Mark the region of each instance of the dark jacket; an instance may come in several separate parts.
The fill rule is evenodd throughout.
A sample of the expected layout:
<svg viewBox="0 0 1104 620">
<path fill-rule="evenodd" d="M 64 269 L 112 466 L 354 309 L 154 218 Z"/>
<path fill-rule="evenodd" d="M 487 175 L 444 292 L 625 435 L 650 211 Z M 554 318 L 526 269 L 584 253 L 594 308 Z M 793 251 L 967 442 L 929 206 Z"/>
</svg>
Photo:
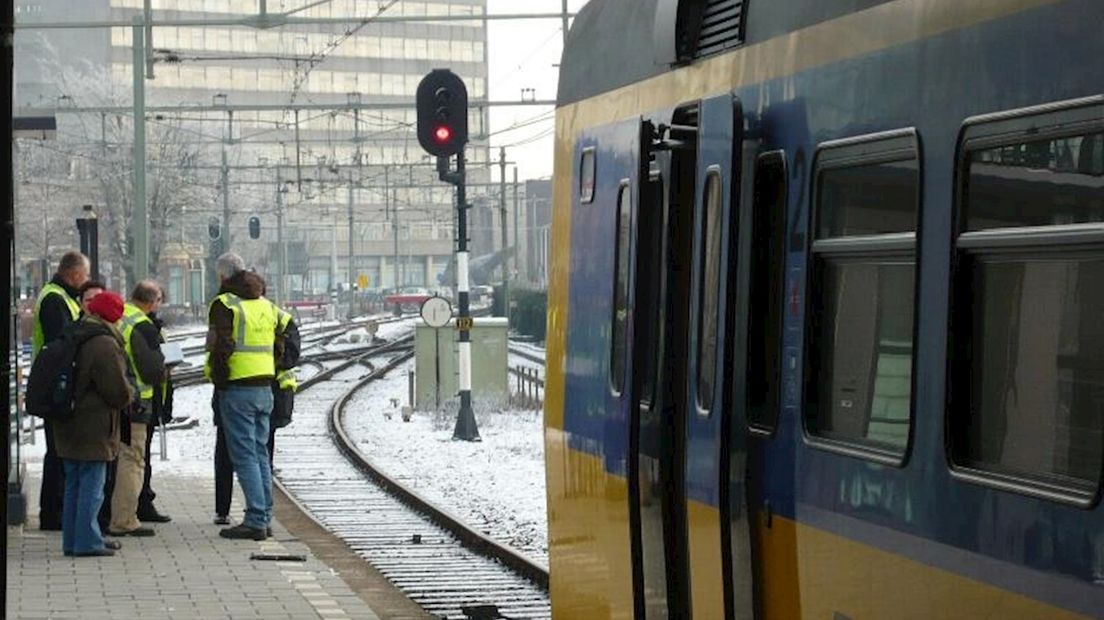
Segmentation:
<svg viewBox="0 0 1104 620">
<path fill-rule="evenodd" d="M 121 412 L 132 400 L 134 392 L 126 374 L 126 359 L 121 335 L 115 327 L 94 316 L 84 316 L 76 327 L 79 336 L 89 336 L 78 352 L 76 362 L 75 411 L 71 419 L 53 424 L 56 449 L 60 458 L 84 461 L 111 461 L 119 454 Z"/>
<path fill-rule="evenodd" d="M 223 303 L 212 303 L 209 312 L 209 328 L 207 336 L 207 349 L 210 354 L 211 380 L 217 390 L 231 385 L 252 386 L 269 386 L 274 377 L 256 377 L 229 382 L 228 360 L 234 351 L 233 314 Z M 218 294 L 231 293 L 245 300 L 261 299 L 265 288 L 264 280 L 253 272 L 243 271 L 224 281 Z M 282 359 L 284 347 L 284 337 L 277 333 L 274 351 L 277 360 Z"/>
<path fill-rule="evenodd" d="M 131 335 L 131 349 L 135 366 L 133 370 L 145 383 L 154 387 L 154 403 L 160 393 L 160 386 L 166 375 L 166 368 L 163 355 L 160 349 L 160 334 L 155 324 L 151 322 L 143 322 L 136 325 Z M 137 423 L 146 423 L 150 422 L 154 413 L 153 403 L 137 403 L 130 411 L 130 421 Z M 136 395 L 136 399 L 141 397 Z"/>
<path fill-rule="evenodd" d="M 173 407 L 174 387 L 172 382 L 171 371 L 167 370 L 164 384 L 154 384 L 153 417 L 152 421 L 155 425 L 159 423 L 169 423 L 173 417 Z M 159 343 L 164 341 L 163 335 L 164 323 L 156 314 L 149 314 L 148 316 L 156 328 L 157 332 L 157 338 Z"/>
<path fill-rule="evenodd" d="M 48 295 L 43 300 L 38 312 L 37 319 L 40 323 L 44 338 L 44 342 L 48 343 L 56 339 L 73 320 L 69 308 L 63 299 L 56 295 Z M 59 275 L 55 274 L 51 282 L 61 287 L 76 301 L 79 297 L 79 292 L 64 282 Z"/>
<path fill-rule="evenodd" d="M 284 340 L 283 355 L 276 360 L 277 371 L 280 372 L 291 369 L 298 365 L 301 351 L 301 337 L 296 323 L 293 318 L 288 324 L 282 335 Z M 271 423 L 275 428 L 283 428 L 291 423 L 294 406 L 295 391 L 280 389 L 278 382 L 274 381 L 272 385 L 274 402 Z"/>
</svg>

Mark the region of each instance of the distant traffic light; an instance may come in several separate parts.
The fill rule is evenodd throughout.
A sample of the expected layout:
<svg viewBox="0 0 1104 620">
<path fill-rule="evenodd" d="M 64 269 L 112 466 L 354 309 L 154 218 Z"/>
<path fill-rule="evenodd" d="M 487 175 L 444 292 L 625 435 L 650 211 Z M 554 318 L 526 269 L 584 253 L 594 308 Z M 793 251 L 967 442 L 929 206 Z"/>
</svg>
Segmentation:
<svg viewBox="0 0 1104 620">
<path fill-rule="evenodd" d="M 219 218 L 213 216 L 209 218 L 208 227 L 209 238 L 212 240 L 216 240 L 220 238 L 221 234 L 221 224 Z"/>
<path fill-rule="evenodd" d="M 261 223 L 259 217 L 255 216 L 251 216 L 248 222 L 249 233 L 250 239 L 257 239 L 260 237 L 261 229 Z"/>
<path fill-rule="evenodd" d="M 460 152 L 468 140 L 468 96 L 466 87 L 460 77 L 446 69 L 436 69 L 429 73 L 420 83 L 417 92 L 418 137 L 421 145 L 430 154 L 440 157 L 449 157 Z"/>
</svg>

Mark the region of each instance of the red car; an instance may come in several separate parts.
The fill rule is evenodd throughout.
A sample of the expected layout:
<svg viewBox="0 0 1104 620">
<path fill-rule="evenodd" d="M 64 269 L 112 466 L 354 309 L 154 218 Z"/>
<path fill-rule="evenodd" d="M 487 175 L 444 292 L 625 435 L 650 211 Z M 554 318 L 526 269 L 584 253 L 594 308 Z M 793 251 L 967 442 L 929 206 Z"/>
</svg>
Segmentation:
<svg viewBox="0 0 1104 620">
<path fill-rule="evenodd" d="M 424 288 L 418 287 L 405 287 L 398 292 L 385 296 L 384 300 L 387 306 L 400 308 L 402 312 L 412 313 L 418 311 L 422 303 L 433 296 L 431 292 Z"/>
</svg>

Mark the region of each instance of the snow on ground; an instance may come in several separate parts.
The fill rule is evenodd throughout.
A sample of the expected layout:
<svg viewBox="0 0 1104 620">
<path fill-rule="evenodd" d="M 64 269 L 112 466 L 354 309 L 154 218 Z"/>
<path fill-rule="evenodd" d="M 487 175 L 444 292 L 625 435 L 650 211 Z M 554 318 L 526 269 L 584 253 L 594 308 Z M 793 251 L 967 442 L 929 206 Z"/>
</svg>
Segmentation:
<svg viewBox="0 0 1104 620">
<path fill-rule="evenodd" d="M 391 397 L 405 405 L 409 364 L 393 371 L 353 399 L 346 416 L 346 425 L 351 437 L 375 464 L 428 499 L 465 520 L 470 525 L 526 553 L 536 561 L 547 565 L 547 531 L 542 414 L 538 411 L 514 411 L 476 400 L 476 415 L 482 443 L 451 441 L 456 415 L 455 401 L 443 412 L 415 412 L 410 422 L 403 422 L 399 409 L 391 405 Z M 160 461 L 160 436 L 155 436 L 153 446 L 154 471 L 205 479 L 212 479 L 215 435 L 210 404 L 212 389 L 209 384 L 176 389 L 174 407 L 176 417 L 191 416 L 199 422 L 195 428 L 168 431 L 168 461 Z M 40 430 L 35 444 L 21 447 L 29 467 L 40 472 L 45 440 Z M 390 339 L 411 328 L 412 320 L 380 326 Z M 304 368 L 300 377 L 305 379 L 317 370 Z M 522 358 L 512 357 L 511 365 L 525 364 Z M 298 398 L 309 398 L 309 390 Z M 339 362 L 327 362 L 327 368 Z"/>
<path fill-rule="evenodd" d="M 471 526 L 521 550 L 540 563 L 547 564 L 547 531 L 542 414 L 538 411 L 511 411 L 491 405 L 483 406 L 476 400 L 476 415 L 482 442 L 472 443 L 451 440 L 456 414 L 456 403 L 443 412 L 415 412 L 410 422 L 403 422 L 400 411 L 390 404 L 391 397 L 401 397 L 400 402 L 405 403 L 409 364 L 397 369 L 356 396 L 350 404 L 345 420 L 347 430 L 362 452 L 380 468 L 409 486 L 428 500 L 457 515 Z"/>
<path fill-rule="evenodd" d="M 160 455 L 160 433 L 155 434 L 151 448 L 154 472 L 170 472 L 176 475 L 199 478 L 213 478 L 213 459 L 215 440 L 215 432 L 210 404 L 212 388 L 209 384 L 198 386 L 175 389 L 174 404 L 174 413 L 176 417 L 190 416 L 198 420 L 198 426 L 188 429 L 175 429 L 167 432 L 168 461 L 162 461 Z M 34 445 L 24 444 L 21 448 L 30 468 L 40 473 L 42 456 L 45 451 L 45 436 L 39 428 Z"/>
</svg>

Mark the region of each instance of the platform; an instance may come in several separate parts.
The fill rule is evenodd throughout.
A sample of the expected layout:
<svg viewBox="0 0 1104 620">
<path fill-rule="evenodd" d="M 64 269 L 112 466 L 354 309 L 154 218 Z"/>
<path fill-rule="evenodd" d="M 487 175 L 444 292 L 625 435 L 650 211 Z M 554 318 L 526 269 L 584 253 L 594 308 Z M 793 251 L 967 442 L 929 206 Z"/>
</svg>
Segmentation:
<svg viewBox="0 0 1104 620">
<path fill-rule="evenodd" d="M 67 558 L 61 552 L 61 532 L 44 532 L 37 529 L 39 469 L 34 463 L 27 483 L 29 519 L 26 527 L 8 528 L 7 587 L 7 619 L 114 620 L 119 618 L 214 619 L 219 618 L 326 619 L 394 617 L 385 605 L 378 614 L 343 579 L 342 574 L 321 561 L 308 546 L 279 522 L 273 522 L 274 537 L 263 542 L 226 540 L 217 536 L 220 528 L 212 523 L 213 481 L 207 478 L 155 473 L 158 509 L 174 518 L 171 523 L 154 525 L 158 535 L 147 538 L 121 537 L 122 550 L 110 558 Z M 307 558 L 305 562 L 251 560 L 253 553 L 300 554 Z M 233 515 L 241 515 L 241 496 L 234 499 Z"/>
</svg>

